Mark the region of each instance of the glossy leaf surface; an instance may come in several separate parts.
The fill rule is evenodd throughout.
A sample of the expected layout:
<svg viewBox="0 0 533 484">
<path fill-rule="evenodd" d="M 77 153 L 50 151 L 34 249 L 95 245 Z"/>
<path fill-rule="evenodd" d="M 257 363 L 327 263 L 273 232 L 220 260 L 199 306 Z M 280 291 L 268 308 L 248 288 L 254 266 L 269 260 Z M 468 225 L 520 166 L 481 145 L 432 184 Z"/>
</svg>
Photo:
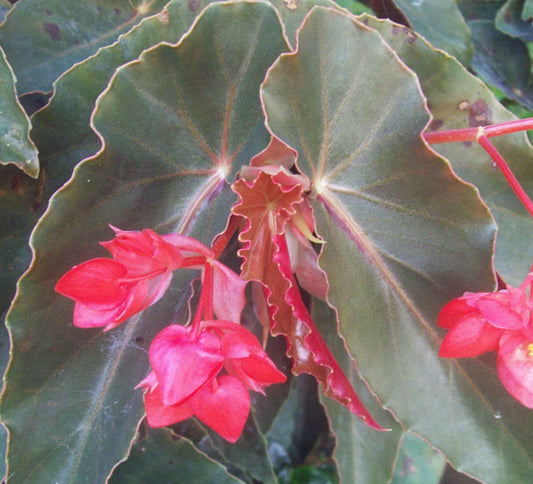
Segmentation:
<svg viewBox="0 0 533 484">
<path fill-rule="evenodd" d="M 79 165 L 72 180 L 53 198 L 31 241 L 36 254 L 31 269 L 21 282 L 19 297 L 8 319 L 14 345 L 1 412 L 10 430 L 10 470 L 13 482 L 35 482 L 39 475 L 62 482 L 103 482 L 117 461 L 124 458 L 143 410 L 141 391 L 132 389 L 148 372 L 147 347 L 157 332 L 169 323 L 186 321 L 188 285 L 195 272 L 183 271 L 175 274 L 167 297 L 138 317 L 109 333 L 69 328 L 73 305 L 52 291 L 57 279 L 73 265 L 98 254 L 98 241 L 109 239 L 108 222 L 129 230 L 148 226 L 161 233 L 175 231 L 194 236 L 208 244 L 223 227 L 234 197 L 223 177 L 267 144 L 268 134 L 262 125 L 258 89 L 267 68 L 286 47 L 275 11 L 266 4 L 215 5 L 202 15 L 191 34 L 176 47 L 164 45 L 145 53 L 139 61 L 119 70 L 105 94 L 99 100 L 93 122 L 104 143 L 99 154 Z M 256 43 L 258 37 L 269 38 L 269 42 Z M 151 135 L 154 142 L 144 142 Z M 31 439 L 31 453 L 26 439 Z M 122 121 L 128 119 L 127 130 Z"/>
<path fill-rule="evenodd" d="M 461 288 L 472 290 L 490 289 L 493 283 L 490 260 L 494 225 L 473 189 L 461 183 L 450 171 L 448 165 L 425 146 L 419 135 L 430 119 L 415 77 L 397 58 L 376 33 L 338 13 L 319 8 L 311 13 L 300 32 L 298 53 L 283 55 L 270 71 L 262 92 L 268 123 L 273 133 L 298 151 L 300 168 L 311 178 L 317 195 L 314 205 L 318 232 L 326 241 L 319 263 L 329 276 L 329 299 L 338 311 L 340 331 L 362 375 L 386 408 L 390 408 L 406 428 L 417 432 L 442 451 L 460 469 L 488 482 L 522 482 L 532 476 L 530 440 L 517 424 L 516 415 L 525 413 L 503 390 L 486 389 L 498 384 L 494 371 L 476 361 L 462 364 L 437 358 L 439 339 L 434 320 L 442 305 Z M 509 419 L 496 420 L 493 415 L 504 402 L 510 413 Z M 379 92 L 379 102 L 373 99 L 372 92 Z"/>
</svg>

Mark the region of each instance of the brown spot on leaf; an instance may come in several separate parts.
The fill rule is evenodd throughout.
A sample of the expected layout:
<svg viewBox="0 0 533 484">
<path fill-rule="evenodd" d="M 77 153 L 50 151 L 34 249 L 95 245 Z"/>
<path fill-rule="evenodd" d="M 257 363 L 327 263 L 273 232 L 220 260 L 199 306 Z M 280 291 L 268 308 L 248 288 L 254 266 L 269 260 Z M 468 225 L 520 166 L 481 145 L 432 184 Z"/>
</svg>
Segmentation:
<svg viewBox="0 0 533 484">
<path fill-rule="evenodd" d="M 392 35 L 397 35 L 402 31 L 402 27 L 396 24 L 393 24 L 392 27 Z"/>
<path fill-rule="evenodd" d="M 413 44 L 416 40 L 417 39 L 416 35 L 413 31 L 409 29 L 405 29 L 406 31 L 407 38 L 407 42 L 409 45 Z"/>
<path fill-rule="evenodd" d="M 439 119 L 435 119 L 433 120 L 432 120 L 429 126 L 429 130 L 431 131 L 435 131 L 439 129 L 443 126 L 444 122 L 443 120 Z"/>
<path fill-rule="evenodd" d="M 392 35 L 396 36 L 397 35 L 401 33 L 403 33 L 407 38 L 407 44 L 411 44 L 416 41 L 416 36 L 412 30 L 406 27 L 399 25 L 392 24 Z"/>
<path fill-rule="evenodd" d="M 480 99 L 471 104 L 469 111 L 469 124 L 471 127 L 484 126 L 492 123 L 492 112 L 483 99 Z"/>
<path fill-rule="evenodd" d="M 194 12 L 195 12 L 198 10 L 199 6 L 199 0 L 188 0 L 188 7 L 189 11 Z"/>
<path fill-rule="evenodd" d="M 50 16 L 54 13 L 53 12 L 47 9 L 46 8 L 45 13 L 49 16 Z"/>
<path fill-rule="evenodd" d="M 61 39 L 61 32 L 57 24 L 53 23 L 43 23 L 43 30 L 49 35 L 52 40 L 57 41 Z"/>
<path fill-rule="evenodd" d="M 114 8 L 114 11 L 115 15 L 120 15 L 121 12 L 119 8 Z"/>
</svg>

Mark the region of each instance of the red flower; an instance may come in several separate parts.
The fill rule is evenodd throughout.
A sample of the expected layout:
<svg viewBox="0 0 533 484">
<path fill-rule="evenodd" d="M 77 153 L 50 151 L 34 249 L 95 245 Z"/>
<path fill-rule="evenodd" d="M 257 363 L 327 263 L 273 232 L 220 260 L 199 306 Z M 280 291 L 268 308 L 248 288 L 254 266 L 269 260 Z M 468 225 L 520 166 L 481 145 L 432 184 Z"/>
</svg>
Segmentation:
<svg viewBox="0 0 533 484">
<path fill-rule="evenodd" d="M 533 271 L 519 288 L 509 286 L 504 290 L 493 293 L 467 293 L 445 305 L 438 317 L 438 325 L 449 330 L 440 347 L 439 355 L 443 357 L 475 357 L 489 351 L 498 351 L 497 366 L 500 379 L 509 393 L 528 408 L 533 408 L 533 328 L 531 290 L 533 279 Z"/>
<path fill-rule="evenodd" d="M 146 229 L 140 232 L 135 231 L 129 232 L 113 228 L 116 234 L 115 240 L 101 243 L 113 254 L 114 259 L 100 258 L 93 259 L 74 267 L 59 280 L 55 288 L 57 292 L 76 301 L 73 320 L 74 325 L 80 327 L 99 327 L 104 326 L 106 331 L 115 327 L 135 314 L 149 307 L 160 299 L 169 286 L 173 271 L 181 265 L 183 257 L 180 251 L 153 231 Z"/>
<path fill-rule="evenodd" d="M 197 328 L 172 325 L 164 329 L 153 341 L 149 353 L 150 360 L 153 370 L 139 385 L 147 390 L 145 397 L 145 406 L 149 425 L 153 427 L 167 426 L 184 420 L 194 415 L 230 442 L 235 442 L 242 432 L 250 409 L 250 398 L 247 389 L 263 392 L 264 386 L 285 381 L 286 377 L 278 371 L 253 334 L 238 324 L 226 321 L 201 321 Z M 228 374 L 219 375 L 223 365 Z"/>
</svg>

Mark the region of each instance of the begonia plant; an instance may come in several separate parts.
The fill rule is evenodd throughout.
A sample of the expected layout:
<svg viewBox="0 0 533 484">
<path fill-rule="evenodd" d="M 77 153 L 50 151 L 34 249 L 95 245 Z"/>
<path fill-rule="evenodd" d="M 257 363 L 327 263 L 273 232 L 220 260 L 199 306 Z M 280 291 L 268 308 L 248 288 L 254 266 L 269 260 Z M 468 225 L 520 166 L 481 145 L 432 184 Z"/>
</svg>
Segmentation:
<svg viewBox="0 0 533 484">
<path fill-rule="evenodd" d="M 508 484 L 533 482 L 533 201 L 533 150 L 526 133 L 533 128 L 530 45 L 533 40 L 533 1 L 356 0 L 86 0 L 0 0 L 0 172 L 2 291 L 0 302 L 7 330 L 0 338 L 5 375 L 0 405 L 6 483 L 162 483 L 449 483 L 457 481 Z"/>
</svg>

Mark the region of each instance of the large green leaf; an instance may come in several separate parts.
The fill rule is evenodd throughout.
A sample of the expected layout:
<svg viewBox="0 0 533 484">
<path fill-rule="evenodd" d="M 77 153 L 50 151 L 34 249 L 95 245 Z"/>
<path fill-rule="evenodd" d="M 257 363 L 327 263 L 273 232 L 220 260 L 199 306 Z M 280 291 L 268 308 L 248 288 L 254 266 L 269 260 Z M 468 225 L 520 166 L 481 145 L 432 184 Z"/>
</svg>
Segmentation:
<svg viewBox="0 0 533 484">
<path fill-rule="evenodd" d="M 35 178 L 38 174 L 39 170 L 39 165 L 37 149 L 29 137 L 30 126 L 30 122 L 18 100 L 15 89 L 15 80 L 13 72 L 5 57 L 4 51 L 0 47 L 0 164 L 4 164 L 13 163 L 29 175 Z"/>
<path fill-rule="evenodd" d="M 74 0 L 25 0 L 17 3 L 7 16 L 5 22 L 0 28 L 0 41 L 12 66 L 18 81 L 17 87 L 19 94 L 34 91 L 50 91 L 54 80 L 75 63 L 93 54 L 101 47 L 113 43 L 121 33 L 126 32 L 143 18 L 161 10 L 168 0 L 116 0 L 112 2 L 101 0 L 85 0 L 81 2 Z"/>
<path fill-rule="evenodd" d="M 419 37 L 414 37 L 401 26 L 367 16 L 363 21 L 378 31 L 406 64 L 417 74 L 434 118 L 429 127 L 431 131 L 447 129 L 467 128 L 480 125 L 509 121 L 516 118 L 499 104 L 488 88 L 455 60 L 435 49 Z M 529 271 L 533 257 L 533 247 L 528 241 L 533 235 L 533 221 L 487 153 L 477 143 L 448 143 L 433 145 L 433 148 L 450 160 L 454 169 L 462 178 L 475 185 L 490 208 L 498 224 L 498 242 L 496 246 L 495 264 L 498 271 L 507 282 L 518 286 Z M 492 139 L 528 193 L 533 193 L 533 172 L 532 168 L 533 150 L 523 132 Z"/>
<path fill-rule="evenodd" d="M 176 231 L 194 236 L 207 243 L 223 228 L 234 196 L 224 178 L 266 145 L 269 137 L 263 125 L 258 90 L 267 69 L 286 47 L 275 9 L 264 3 L 226 4 L 211 5 L 178 46 L 162 45 L 144 53 L 140 60 L 119 69 L 97 105 L 93 123 L 104 143 L 100 152 L 77 167 L 73 179 L 52 198 L 47 213 L 41 220 L 31 240 L 35 254 L 30 271 L 20 281 L 18 295 L 8 319 L 13 345 L 2 403 L 2 416 L 10 431 L 8 455 L 11 482 L 103 482 L 115 464 L 126 456 L 138 422 L 143 413 L 142 391 L 132 389 L 148 370 L 146 351 L 152 338 L 163 326 L 186 318 L 188 284 L 193 274 L 187 271 L 177 273 L 167 296 L 156 305 L 116 330 L 106 333 L 69 327 L 73 304 L 52 291 L 58 277 L 73 265 L 102 253 L 96 242 L 110 238 L 107 222 L 128 230 L 150 227 L 161 232 Z"/>
<path fill-rule="evenodd" d="M 488 83 L 497 87 L 508 97 L 516 100 L 529 109 L 533 109 L 533 88 L 530 84 L 530 74 L 531 60 L 526 46 L 521 40 L 509 36 L 497 30 L 493 22 L 489 20 L 475 20 L 468 22 L 472 32 L 475 52 L 472 62 L 473 69 Z"/>
<path fill-rule="evenodd" d="M 462 362 L 437 358 L 439 332 L 435 325 L 436 314 L 447 300 L 465 290 L 477 291 L 494 287 L 490 261 L 495 226 L 474 190 L 454 177 L 447 163 L 427 148 L 420 135 L 430 118 L 416 76 L 402 64 L 378 33 L 339 13 L 319 7 L 311 12 L 300 32 L 298 53 L 282 55 L 270 71 L 262 90 L 268 124 L 274 133 L 298 151 L 300 168 L 312 179 L 316 196 L 314 204 L 319 233 L 326 241 L 319 262 L 329 275 L 329 299 L 338 312 L 340 331 L 350 352 L 356 358 L 359 371 L 386 408 L 390 408 L 406 429 L 416 432 L 440 449 L 454 465 L 484 481 L 504 484 L 529 482 L 533 474 L 531 439 L 532 415 L 507 394 L 497 379 L 493 362 L 485 359 Z"/>
<path fill-rule="evenodd" d="M 461 61 L 464 65 L 469 65 L 473 52 L 470 31 L 454 0 L 426 0 L 422 2 L 418 0 L 394 0 L 394 2 L 407 18 L 415 31 L 422 35 L 436 46 L 444 50 Z"/>
<path fill-rule="evenodd" d="M 178 436 L 168 429 L 149 430 L 147 434 L 137 439 L 128 460 L 117 468 L 110 479 L 110 484 L 156 484 L 203 483 L 232 484 L 241 483 L 242 481 L 228 474 L 224 467 L 196 449 L 190 442 Z"/>
</svg>

